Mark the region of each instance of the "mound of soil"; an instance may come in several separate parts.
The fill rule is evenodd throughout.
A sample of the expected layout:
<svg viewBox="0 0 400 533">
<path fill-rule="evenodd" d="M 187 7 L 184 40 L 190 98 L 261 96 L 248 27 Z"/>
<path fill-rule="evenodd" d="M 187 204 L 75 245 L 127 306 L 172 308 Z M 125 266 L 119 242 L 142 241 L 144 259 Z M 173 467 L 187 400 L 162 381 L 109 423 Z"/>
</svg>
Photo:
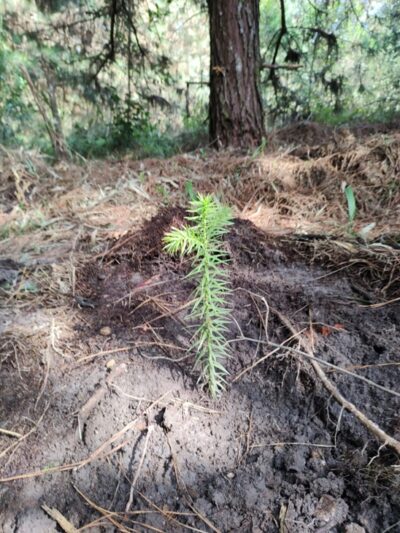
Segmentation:
<svg viewBox="0 0 400 533">
<path fill-rule="evenodd" d="M 312 532 L 353 533 L 395 531 L 400 517 L 398 456 L 382 444 L 330 397 L 297 347 L 287 321 L 312 342 L 317 357 L 362 376 L 387 389 L 398 390 L 399 366 L 395 359 L 400 339 L 399 299 L 385 305 L 365 304 L 376 301 L 377 293 L 368 292 L 368 280 L 364 278 L 361 294 L 349 269 L 335 269 L 312 256 L 313 248 L 288 240 L 271 239 L 248 222 L 237 220 L 226 239 L 232 294 L 229 302 L 232 318 L 228 338 L 232 356 L 225 362 L 229 373 L 227 391 L 214 403 L 199 386 L 190 346 L 194 328 L 187 320 L 193 283 L 185 278 L 191 261 L 168 257 L 162 250 L 162 237 L 169 228 L 183 223 L 185 212 L 179 209 L 164 210 L 134 234 L 126 235 L 77 272 L 75 298 L 80 321 L 74 339 L 80 350 L 74 360 L 60 360 L 48 373 L 45 389 L 33 388 L 29 406 L 24 392 L 25 416 L 42 421 L 5 462 L 2 469 L 0 529 L 6 533 L 58 531 L 56 523 L 41 507 L 55 508 L 77 528 L 90 527 L 90 531 L 192 531 L 305 533 Z M 328 375 L 344 396 L 393 437 L 400 439 L 399 396 L 331 368 Z M 7 413 L 0 411 L 9 423 L 21 420 L 21 407 L 7 396 Z M 0 376 L 10 391 L 20 377 L 3 364 Z"/>
</svg>

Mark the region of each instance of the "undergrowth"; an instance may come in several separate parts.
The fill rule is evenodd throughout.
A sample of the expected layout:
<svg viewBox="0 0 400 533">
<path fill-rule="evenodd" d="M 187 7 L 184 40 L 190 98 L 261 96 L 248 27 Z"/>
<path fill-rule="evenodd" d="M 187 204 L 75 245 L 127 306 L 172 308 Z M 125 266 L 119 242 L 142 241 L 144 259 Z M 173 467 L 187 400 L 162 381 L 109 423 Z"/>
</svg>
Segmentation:
<svg viewBox="0 0 400 533">
<path fill-rule="evenodd" d="M 188 276 L 197 279 L 197 285 L 193 295 L 194 302 L 189 318 L 199 323 L 194 339 L 193 347 L 196 351 L 196 367 L 200 368 L 200 380 L 207 384 L 212 397 L 216 397 L 224 388 L 227 371 L 224 366 L 224 361 L 228 355 L 228 351 L 224 335 L 227 329 L 228 317 L 227 299 L 230 293 L 229 285 L 227 279 L 227 271 L 222 268 L 228 264 L 228 257 L 222 246 L 222 237 L 227 233 L 232 222 L 232 211 L 227 207 L 222 205 L 211 196 L 199 195 L 190 202 L 190 214 L 186 220 L 191 224 L 181 228 L 174 228 L 164 236 L 165 249 L 169 254 L 193 255 L 193 267 Z"/>
</svg>

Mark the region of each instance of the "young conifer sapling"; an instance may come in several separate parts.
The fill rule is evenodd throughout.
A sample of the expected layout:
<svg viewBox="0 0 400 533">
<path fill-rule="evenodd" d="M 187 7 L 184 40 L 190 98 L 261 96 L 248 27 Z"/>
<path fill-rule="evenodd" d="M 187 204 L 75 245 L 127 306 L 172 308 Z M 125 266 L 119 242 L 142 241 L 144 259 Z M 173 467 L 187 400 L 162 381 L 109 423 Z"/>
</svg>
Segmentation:
<svg viewBox="0 0 400 533">
<path fill-rule="evenodd" d="M 193 267 L 189 274 L 197 283 L 193 296 L 193 305 L 189 318 L 198 324 L 194 338 L 193 348 L 196 352 L 196 367 L 201 371 L 200 380 L 207 384 L 212 397 L 216 397 L 224 388 L 227 371 L 224 365 L 224 361 L 229 355 L 225 338 L 227 329 L 229 310 L 227 306 L 227 300 L 230 293 L 229 284 L 227 278 L 228 274 L 225 268 L 229 261 L 227 254 L 222 245 L 222 238 L 228 232 L 233 220 L 232 212 L 229 207 L 224 206 L 210 195 L 199 195 L 190 202 L 189 214 L 187 218 L 188 224 L 182 228 L 174 228 L 164 236 L 165 250 L 171 254 L 192 255 Z"/>
</svg>

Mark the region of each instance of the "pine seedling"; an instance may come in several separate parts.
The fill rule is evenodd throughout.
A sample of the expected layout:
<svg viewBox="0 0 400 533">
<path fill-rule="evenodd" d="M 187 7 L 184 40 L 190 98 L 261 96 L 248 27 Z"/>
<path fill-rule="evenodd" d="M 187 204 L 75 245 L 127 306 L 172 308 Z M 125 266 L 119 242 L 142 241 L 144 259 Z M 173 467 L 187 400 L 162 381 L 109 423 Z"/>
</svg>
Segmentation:
<svg viewBox="0 0 400 533">
<path fill-rule="evenodd" d="M 224 360 L 229 356 L 224 334 L 227 329 L 229 311 L 227 307 L 227 298 L 230 293 L 227 277 L 227 272 L 223 268 L 228 262 L 227 254 L 222 247 L 222 238 L 228 231 L 233 219 L 231 210 L 227 207 L 222 205 L 210 195 L 199 195 L 191 201 L 187 221 L 191 224 L 181 228 L 174 228 L 164 236 L 165 249 L 169 254 L 193 255 L 193 267 L 188 276 L 197 279 L 197 284 L 193 296 L 193 305 L 189 318 L 196 321 L 199 325 L 194 336 L 194 343 L 193 347 L 196 351 L 196 363 L 195 367 L 200 369 L 200 380 L 207 384 L 212 397 L 216 397 L 224 388 L 227 371 L 224 366 Z"/>
</svg>

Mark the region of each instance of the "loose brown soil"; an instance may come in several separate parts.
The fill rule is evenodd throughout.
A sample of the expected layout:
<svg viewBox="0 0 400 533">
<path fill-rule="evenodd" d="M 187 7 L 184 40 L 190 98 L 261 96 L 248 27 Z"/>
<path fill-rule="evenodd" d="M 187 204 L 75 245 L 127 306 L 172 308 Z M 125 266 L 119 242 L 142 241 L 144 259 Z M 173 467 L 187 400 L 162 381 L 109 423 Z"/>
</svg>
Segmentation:
<svg viewBox="0 0 400 533">
<path fill-rule="evenodd" d="M 12 224 L 0 247 L 6 260 L 0 262 L 0 285 L 4 304 L 0 325 L 0 532 L 15 533 L 70 531 L 163 531 L 378 533 L 400 531 L 400 484 L 399 457 L 335 402 L 320 382 L 297 340 L 307 339 L 328 376 L 342 394 L 392 437 L 400 440 L 399 342 L 400 338 L 400 249 L 395 214 L 399 189 L 395 182 L 398 133 L 379 145 L 375 132 L 364 140 L 343 141 L 327 133 L 326 144 L 295 147 L 297 155 L 273 153 L 254 158 L 221 153 L 201 162 L 201 156 L 180 156 L 169 161 L 116 162 L 109 172 L 148 172 L 149 180 L 144 188 L 127 173 L 119 185 L 107 182 L 105 172 L 90 184 L 73 168 L 74 179 L 68 183 L 67 170 L 55 169 L 60 175 L 51 183 L 51 173 L 34 178 L 24 192 L 3 188 L 4 217 Z M 164 231 L 185 221 L 183 207 L 160 207 L 161 199 L 152 193 L 157 185 L 176 187 L 166 203 L 184 204 L 184 182 L 190 177 L 201 190 L 216 189 L 242 212 L 226 239 L 232 295 L 229 300 L 231 319 L 227 340 L 231 351 L 227 391 L 215 402 L 198 383 L 198 372 L 193 369 L 195 355 L 190 350 L 193 326 L 187 319 L 193 283 L 186 278 L 191 261 L 168 257 L 161 248 Z M 347 229 L 336 153 L 342 152 L 341 167 L 358 191 L 360 213 L 355 232 L 371 219 L 372 208 L 377 225 L 366 242 Z M 30 211 L 40 208 L 47 215 L 43 227 L 21 232 L 18 206 L 23 193 Z M 70 524 L 55 521 L 42 506 L 57 509 Z M 273 207 L 278 217 L 268 232 L 268 218 Z M 30 199 L 39 191 L 47 205 Z M 380 173 L 381 189 L 370 181 Z M 289 320 L 298 334 L 294 339 L 287 325 Z M 369 153 L 370 167 L 358 152 Z M 371 208 L 374 190 L 380 200 Z M 354 374 L 325 366 L 324 361 Z M 318 212 L 324 203 L 326 220 Z M 278 177 L 291 177 L 290 186 Z M 390 195 L 381 192 L 391 183 Z M 195 181 L 201 171 L 207 179 Z M 280 135 L 298 135 L 290 130 Z"/>
<path fill-rule="evenodd" d="M 36 472 L 31 478 L 2 484 L 3 532 L 56 531 L 54 523 L 40 508 L 41 503 L 56 508 L 78 528 L 107 514 L 94 530 L 109 531 L 132 527 L 136 531 L 184 531 L 194 527 L 201 531 L 333 531 L 383 531 L 400 519 L 398 457 L 378 443 L 366 430 L 330 398 L 301 356 L 295 357 L 283 347 L 272 354 L 275 344 L 286 343 L 290 333 L 274 311 L 285 314 L 302 334 L 313 336 L 316 356 L 342 367 L 351 369 L 385 387 L 398 390 L 398 364 L 394 363 L 400 339 L 399 303 L 374 307 L 376 295 L 344 271 L 335 273 L 322 261 L 306 262 L 304 243 L 268 238 L 248 222 L 237 221 L 225 243 L 231 258 L 230 270 L 233 293 L 231 300 L 232 320 L 228 338 L 233 356 L 227 361 L 229 388 L 220 400 L 212 403 L 196 383 L 197 375 L 193 368 L 193 354 L 187 353 L 192 332 L 185 318 L 192 284 L 184 279 L 190 263 L 172 259 L 162 252 L 161 237 L 168 228 L 183 221 L 183 210 L 165 210 L 135 233 L 124 238 L 77 273 L 76 297 L 81 303 L 76 335 L 101 354 L 54 368 L 36 408 L 31 401 L 38 397 L 37 370 L 20 361 L 25 373 L 22 380 L 9 360 L 2 363 L 3 397 L 1 419 L 18 421 L 28 414 L 36 420 L 45 410 L 44 418 L 34 434 L 7 461 L 1 477 L 11 477 L 19 473 Z M 330 376 L 344 394 L 390 434 L 400 439 L 399 398 L 337 371 Z M 63 472 L 46 473 L 46 469 L 78 463 L 76 467 Z M 399 285 L 392 287 L 392 299 L 399 295 Z M 129 513 L 125 511 L 134 480 Z M 101 447 L 98 459 L 92 454 Z M 262 357 L 265 361 L 250 369 Z"/>
</svg>

